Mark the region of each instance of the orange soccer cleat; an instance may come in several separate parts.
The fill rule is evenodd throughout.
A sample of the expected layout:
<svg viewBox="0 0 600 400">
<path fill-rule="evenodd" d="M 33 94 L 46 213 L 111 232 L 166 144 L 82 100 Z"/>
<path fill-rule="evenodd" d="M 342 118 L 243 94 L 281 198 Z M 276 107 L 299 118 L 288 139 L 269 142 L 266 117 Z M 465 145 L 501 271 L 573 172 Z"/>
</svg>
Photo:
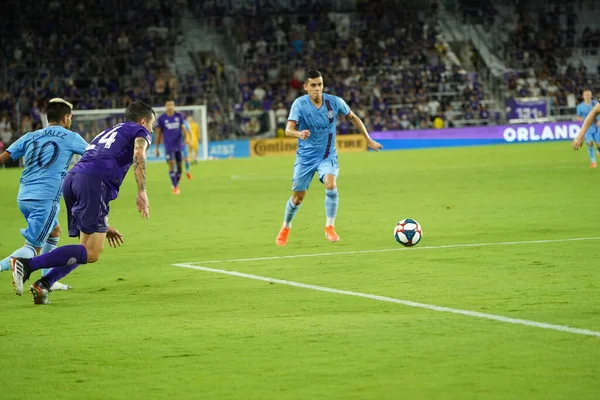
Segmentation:
<svg viewBox="0 0 600 400">
<path fill-rule="evenodd" d="M 591 162 L 590 167 L 591 168 L 595 168 L 597 167 L 597 163 L 595 162 Z"/>
<path fill-rule="evenodd" d="M 178 186 L 177 186 L 173 188 L 173 194 L 178 195 L 180 194 L 180 188 L 179 190 Z"/>
<path fill-rule="evenodd" d="M 330 226 L 326 226 L 324 231 L 325 233 L 326 238 L 331 242 L 338 242 L 340 239 L 336 232 L 335 233 L 335 229 L 333 225 L 328 225 Z"/>
<path fill-rule="evenodd" d="M 190 172 L 187 172 L 186 175 L 188 180 L 192 180 L 192 176 Z"/>
<path fill-rule="evenodd" d="M 288 238 L 291 228 L 287 228 L 283 225 L 276 239 L 276 244 L 279 246 L 285 246 L 287 243 Z"/>
</svg>

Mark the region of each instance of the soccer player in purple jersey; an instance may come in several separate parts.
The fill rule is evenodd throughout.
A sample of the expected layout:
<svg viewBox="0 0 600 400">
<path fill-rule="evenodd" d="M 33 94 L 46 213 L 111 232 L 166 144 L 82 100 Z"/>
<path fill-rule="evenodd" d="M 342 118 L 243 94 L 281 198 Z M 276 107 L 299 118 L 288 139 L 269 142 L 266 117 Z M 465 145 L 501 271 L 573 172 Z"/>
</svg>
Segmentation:
<svg viewBox="0 0 600 400">
<path fill-rule="evenodd" d="M 156 119 L 154 110 L 147 104 L 140 102 L 134 102 L 128 106 L 124 114 L 124 122 L 102 132 L 93 139 L 80 161 L 68 172 L 63 184 L 63 194 L 67 211 L 69 237 L 80 237 L 80 244 L 63 246 L 43 255 L 29 259 L 19 258 L 11 258 L 11 264 L 15 290 L 18 295 L 23 294 L 23 284 L 34 270 L 53 267 L 50 272 L 32 285 L 30 289 L 35 304 L 49 304 L 48 295 L 53 283 L 65 276 L 81 264 L 93 263 L 98 260 L 104 247 L 104 240 L 108 239 L 110 247 L 120 246 L 123 242 L 122 236 L 115 228 L 108 226 L 109 202 L 117 198 L 119 189 L 132 163 L 138 188 L 138 193 L 136 199 L 137 207 L 143 218 L 149 218 L 149 204 L 146 192 L 146 151 L 151 142 L 152 129 Z"/>
<path fill-rule="evenodd" d="M 298 148 L 292 182 L 292 196 L 287 200 L 283 224 L 276 239 L 276 244 L 280 246 L 286 245 L 291 228 L 292 220 L 302 203 L 311 182 L 316 173 L 325 187 L 325 209 L 326 213 L 325 236 L 331 242 L 336 242 L 340 240 L 335 230 L 334 225 L 337 212 L 339 199 L 336 182 L 339 170 L 336 146 L 336 122 L 338 114 L 343 114 L 362 135 L 366 139 L 368 147 L 376 151 L 381 149 L 382 145 L 372 139 L 360 118 L 355 115 L 343 99 L 323 92 L 323 79 L 321 73 L 315 70 L 306 71 L 304 83 L 304 88 L 307 94 L 296 99 L 291 107 L 285 132 L 286 136 L 298 137 Z"/>
<path fill-rule="evenodd" d="M 156 154 L 158 158 L 160 154 L 158 146 L 164 137 L 164 145 L 174 194 L 180 194 L 179 183 L 181 179 L 182 171 L 182 154 L 184 143 L 184 133 L 186 138 L 191 136 L 185 125 L 185 120 L 182 114 L 175 111 L 175 104 L 174 100 L 168 100 L 165 104 L 166 112 L 158 118 L 158 122 L 156 132 Z M 188 179 L 191 179 L 191 175 L 188 172 Z M 177 169 L 175 172 L 175 165 Z"/>
</svg>

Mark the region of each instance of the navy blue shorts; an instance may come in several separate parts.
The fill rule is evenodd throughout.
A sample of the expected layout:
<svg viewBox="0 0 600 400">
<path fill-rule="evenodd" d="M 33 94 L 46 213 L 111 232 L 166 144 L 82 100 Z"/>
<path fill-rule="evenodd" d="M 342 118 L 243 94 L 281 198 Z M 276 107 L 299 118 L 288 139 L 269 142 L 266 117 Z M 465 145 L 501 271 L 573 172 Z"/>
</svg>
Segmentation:
<svg viewBox="0 0 600 400">
<path fill-rule="evenodd" d="M 69 237 L 78 237 L 81 232 L 88 234 L 107 232 L 108 224 L 109 203 L 111 199 L 111 191 L 108 185 L 102 180 L 96 177 L 78 173 L 68 173 L 63 184 L 63 194 L 67 211 Z"/>
</svg>

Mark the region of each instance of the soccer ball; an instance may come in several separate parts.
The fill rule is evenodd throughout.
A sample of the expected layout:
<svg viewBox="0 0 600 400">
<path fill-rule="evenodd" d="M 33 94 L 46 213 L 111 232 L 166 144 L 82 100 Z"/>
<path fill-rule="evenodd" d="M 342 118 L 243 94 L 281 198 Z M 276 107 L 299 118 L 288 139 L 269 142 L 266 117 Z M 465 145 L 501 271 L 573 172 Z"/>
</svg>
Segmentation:
<svg viewBox="0 0 600 400">
<path fill-rule="evenodd" d="M 423 233 L 421 226 L 418 222 L 412 219 L 402 219 L 396 226 L 394 230 L 394 237 L 397 242 L 407 247 L 413 246 L 417 244 L 422 239 Z"/>
</svg>

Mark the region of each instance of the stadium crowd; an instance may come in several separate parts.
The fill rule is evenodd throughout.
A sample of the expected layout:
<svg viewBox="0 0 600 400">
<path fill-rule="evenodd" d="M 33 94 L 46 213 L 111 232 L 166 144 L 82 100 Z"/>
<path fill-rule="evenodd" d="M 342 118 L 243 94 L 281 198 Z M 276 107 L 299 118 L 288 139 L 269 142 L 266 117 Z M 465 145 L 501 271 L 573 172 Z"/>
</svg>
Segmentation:
<svg viewBox="0 0 600 400">
<path fill-rule="evenodd" d="M 582 88 L 588 88 L 597 93 L 600 88 L 599 71 L 589 71 L 585 65 L 574 65 L 570 62 L 574 49 L 580 48 L 596 53 L 600 42 L 589 27 L 584 28 L 580 36 L 576 35 L 577 15 L 573 6 L 564 8 L 556 4 L 545 13 L 539 13 L 534 10 L 522 9 L 517 12 L 516 25 L 509 35 L 503 49 L 504 61 L 515 71 L 506 75 L 507 86 L 510 94 L 517 97 L 532 97 L 545 96 L 549 98 L 550 105 L 562 109 L 574 109 L 580 100 Z M 561 22 L 561 18 L 566 20 Z"/>
<path fill-rule="evenodd" d="M 498 123 L 502 113 L 487 108 L 491 102 L 477 73 L 466 70 L 441 36 L 435 4 L 416 8 L 394 7 L 391 0 L 361 3 L 361 11 L 349 14 L 323 11 L 305 15 L 276 15 L 248 14 L 212 17 L 207 20 L 213 29 L 226 33 L 237 59 L 237 72 L 234 79 L 224 79 L 223 62 L 210 54 L 191 54 L 196 69 L 186 74 L 177 76 L 174 51 L 182 36 L 181 20 L 187 0 L 101 0 L 91 3 L 78 0 L 40 0 L 34 8 L 16 0 L 7 0 L 5 23 L 0 28 L 0 54 L 3 60 L 0 91 L 0 148 L 5 147 L 21 133 L 41 126 L 40 115 L 46 101 L 57 96 L 68 98 L 78 109 L 121 108 L 138 99 L 159 107 L 168 98 L 176 98 L 179 105 L 208 103 L 208 125 L 211 139 L 224 139 L 233 135 L 253 136 L 261 132 L 261 127 L 270 123 L 266 113 L 273 110 L 280 133 L 285 124 L 290 105 L 302 92 L 302 77 L 306 69 L 317 68 L 324 73 L 326 90 L 345 99 L 371 130 L 400 130 Z M 497 51 L 512 70 L 505 77 L 509 96 L 549 96 L 551 106 L 574 107 L 583 86 L 600 90 L 599 75 L 569 64 L 570 48 L 580 46 L 592 52 L 598 49 L 597 31 L 588 28 L 577 34 L 577 14 L 559 5 L 544 13 L 537 14 L 526 8 L 515 7 L 515 18 Z M 462 0 L 465 11 L 487 16 L 486 23 L 495 24 L 494 1 L 478 2 Z M 342 117 L 339 121 L 339 133 L 350 133 L 355 128 Z M 218 92 L 216 87 L 226 81 L 235 82 L 233 89 Z M 489 13 L 479 13 L 483 3 Z"/>
<path fill-rule="evenodd" d="M 600 25 L 595 18 L 585 18 L 598 12 L 597 7 L 591 0 L 573 0 L 538 2 L 487 0 L 483 1 L 471 0 L 459 0 L 458 8 L 462 10 L 463 21 L 484 26 L 485 40 L 492 51 L 501 59 L 508 69 L 505 75 L 506 97 L 547 97 L 551 108 L 558 114 L 572 115 L 576 106 L 581 100 L 581 92 L 583 88 L 590 88 L 596 94 L 600 89 L 600 64 L 595 64 L 593 70 L 581 60 L 582 56 L 598 54 L 600 43 Z"/>
<path fill-rule="evenodd" d="M 237 113 L 259 110 L 276 110 L 279 123 L 285 123 L 284 109 L 288 109 L 295 98 L 302 93 L 302 77 L 306 68 L 318 68 L 324 73 L 326 90 L 345 99 L 371 130 L 408 129 L 452 126 L 455 120 L 488 120 L 492 117 L 484 104 L 485 94 L 477 74 L 465 72 L 457 60 L 449 56 L 449 50 L 441 38 L 435 8 L 421 10 L 387 7 L 384 1 L 368 4 L 363 13 L 353 14 L 322 13 L 305 16 L 245 16 L 221 18 L 216 25 L 224 28 L 239 56 L 238 95 L 233 104 Z M 341 117 L 340 134 L 349 132 L 354 128 Z"/>
<path fill-rule="evenodd" d="M 0 137 L 4 143 L 20 133 L 41 126 L 40 113 L 48 99 L 55 97 L 66 97 L 79 109 L 110 108 L 125 107 L 136 99 L 159 105 L 168 97 L 178 98 L 191 92 L 199 92 L 199 77 L 184 80 L 182 84 L 177 80 L 173 54 L 180 30 L 181 11 L 186 1 L 136 0 L 126 2 L 115 0 L 99 0 L 94 2 L 45 0 L 37 1 L 35 7 L 28 7 L 17 0 L 9 0 L 4 9 L 8 14 L 2 25 L 0 39 L 3 64 L 4 91 L 0 92 Z M 18 32 L 17 37 L 10 32 Z"/>
</svg>

